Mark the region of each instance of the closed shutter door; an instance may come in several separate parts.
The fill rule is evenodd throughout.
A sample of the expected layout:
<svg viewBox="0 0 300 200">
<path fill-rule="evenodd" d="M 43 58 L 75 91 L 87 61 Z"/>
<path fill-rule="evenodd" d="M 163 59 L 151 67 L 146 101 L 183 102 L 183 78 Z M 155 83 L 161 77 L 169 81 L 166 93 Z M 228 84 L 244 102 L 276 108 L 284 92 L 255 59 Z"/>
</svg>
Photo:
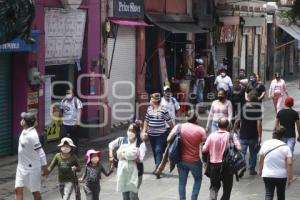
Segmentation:
<svg viewBox="0 0 300 200">
<path fill-rule="evenodd" d="M 10 63 L 11 58 L 9 54 L 0 54 L 0 156 L 9 155 L 12 151 L 12 127 L 11 122 L 12 124 L 11 117 L 11 83 L 10 85 L 11 77 L 11 72 L 10 74 L 11 66 L 11 61 Z"/>
<path fill-rule="evenodd" d="M 123 122 L 127 122 L 131 120 L 134 116 L 135 96 L 135 88 L 136 58 L 136 37 L 135 28 L 123 26 L 119 26 L 118 34 L 113 58 L 113 62 L 110 77 L 108 81 L 109 92 L 108 96 L 109 104 L 112 109 L 112 125 L 118 125 Z M 109 63 L 111 62 L 112 50 L 113 52 L 114 39 L 108 39 L 108 59 Z"/>
<path fill-rule="evenodd" d="M 223 60 L 223 58 L 227 57 L 227 48 L 226 44 L 219 44 L 217 45 L 216 46 L 216 59 L 219 66 L 222 62 Z"/>
</svg>

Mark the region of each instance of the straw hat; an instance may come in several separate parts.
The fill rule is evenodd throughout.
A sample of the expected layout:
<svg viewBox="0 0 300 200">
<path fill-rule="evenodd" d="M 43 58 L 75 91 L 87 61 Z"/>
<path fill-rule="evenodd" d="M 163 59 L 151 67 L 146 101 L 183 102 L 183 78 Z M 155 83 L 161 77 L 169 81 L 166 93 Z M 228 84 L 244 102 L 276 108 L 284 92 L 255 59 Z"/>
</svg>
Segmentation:
<svg viewBox="0 0 300 200">
<path fill-rule="evenodd" d="M 60 147 L 62 146 L 66 143 L 70 146 L 74 148 L 76 148 L 76 147 L 73 142 L 72 139 L 68 138 L 69 137 L 64 137 L 63 139 L 62 137 L 60 144 L 57 146 Z"/>
</svg>

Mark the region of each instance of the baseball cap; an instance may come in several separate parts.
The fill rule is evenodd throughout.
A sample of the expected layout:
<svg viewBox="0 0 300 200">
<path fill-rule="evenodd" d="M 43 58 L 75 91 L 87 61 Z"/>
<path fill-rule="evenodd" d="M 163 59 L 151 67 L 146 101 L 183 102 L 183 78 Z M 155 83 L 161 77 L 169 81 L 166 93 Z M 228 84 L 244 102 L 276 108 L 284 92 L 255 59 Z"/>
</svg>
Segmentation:
<svg viewBox="0 0 300 200">
<path fill-rule="evenodd" d="M 168 86 L 164 86 L 163 90 L 166 92 L 171 90 L 169 86 L 167 85 Z"/>
<path fill-rule="evenodd" d="M 285 100 L 285 105 L 288 107 L 292 107 L 294 104 L 294 99 L 291 97 L 287 97 Z"/>
</svg>

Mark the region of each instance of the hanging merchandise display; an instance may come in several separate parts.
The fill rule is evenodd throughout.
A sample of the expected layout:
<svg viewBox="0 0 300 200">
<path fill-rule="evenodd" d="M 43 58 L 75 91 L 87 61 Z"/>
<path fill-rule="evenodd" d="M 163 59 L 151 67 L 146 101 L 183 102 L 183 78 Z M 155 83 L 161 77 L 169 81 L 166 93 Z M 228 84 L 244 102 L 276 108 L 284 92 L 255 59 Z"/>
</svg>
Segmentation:
<svg viewBox="0 0 300 200">
<path fill-rule="evenodd" d="M 20 35 L 27 43 L 34 43 L 35 41 L 31 36 L 31 26 L 35 16 L 35 6 L 33 0 L 2 0 L 0 3 L 0 44 L 6 43 L 14 39 Z"/>
</svg>

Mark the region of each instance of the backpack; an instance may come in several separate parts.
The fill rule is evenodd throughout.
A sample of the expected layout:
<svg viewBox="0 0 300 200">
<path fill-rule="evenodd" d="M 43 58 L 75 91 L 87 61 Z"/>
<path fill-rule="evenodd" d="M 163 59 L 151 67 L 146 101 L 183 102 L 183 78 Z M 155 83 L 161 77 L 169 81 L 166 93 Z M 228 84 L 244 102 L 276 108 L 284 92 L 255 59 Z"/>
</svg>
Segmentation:
<svg viewBox="0 0 300 200">
<path fill-rule="evenodd" d="M 74 99 L 74 105 L 76 110 L 78 110 L 78 98 L 74 96 L 72 99 L 72 102 Z M 61 108 L 60 111 L 62 115 L 63 113 L 63 103 L 68 99 L 64 98 L 61 103 Z"/>
<path fill-rule="evenodd" d="M 223 162 L 228 173 L 237 175 L 236 176 L 238 182 L 238 171 L 246 167 L 246 163 L 245 158 L 241 151 L 238 151 L 235 147 L 233 139 L 233 133 L 230 133 L 229 138 L 229 145 L 225 153 L 224 152 Z"/>
<path fill-rule="evenodd" d="M 169 148 L 169 159 L 171 163 L 176 164 L 180 162 L 181 154 L 181 125 L 180 123 L 177 127 L 175 134 L 175 136 L 172 142 L 170 143 Z"/>
</svg>

